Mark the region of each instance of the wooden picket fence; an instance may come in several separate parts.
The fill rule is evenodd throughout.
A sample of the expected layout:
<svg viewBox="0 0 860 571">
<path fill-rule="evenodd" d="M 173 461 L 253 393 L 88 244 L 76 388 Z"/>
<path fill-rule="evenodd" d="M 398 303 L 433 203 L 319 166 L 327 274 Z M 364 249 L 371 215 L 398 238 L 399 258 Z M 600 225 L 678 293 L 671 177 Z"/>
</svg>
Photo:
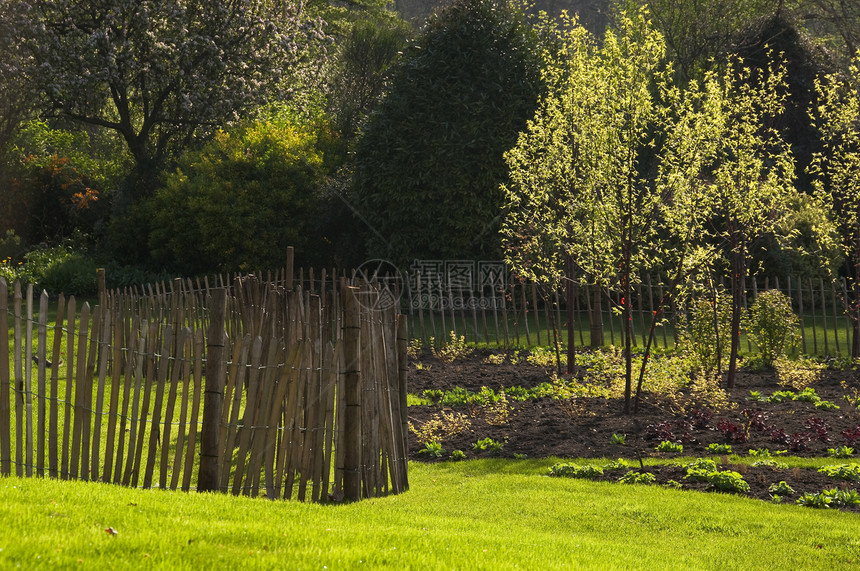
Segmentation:
<svg viewBox="0 0 860 571">
<path fill-rule="evenodd" d="M 370 284 L 338 280 L 339 288 L 320 293 L 249 275 L 211 286 L 178 279 L 143 293 L 103 290 L 94 306 L 60 295 L 49 327 L 49 298 L 43 291 L 35 313 L 32 286 L 25 293 L 16 281 L 10 301 L 7 283 L 0 277 L 0 474 L 104 481 L 130 486 L 211 490 L 241 494 L 315 501 L 350 500 L 401 492 L 408 488 L 406 425 L 406 320 L 395 307 L 363 302 L 379 298 L 379 290 Z"/>
<path fill-rule="evenodd" d="M 568 328 L 572 328 L 573 338 L 578 346 L 620 345 L 622 341 L 622 316 L 610 308 L 620 306 L 620 294 L 582 282 L 575 284 L 571 299 L 557 291 L 543 297 L 535 284 L 506 279 L 489 285 L 477 283 L 468 288 L 456 288 L 444 277 L 435 281 L 430 293 L 421 275 L 414 273 L 407 278 L 412 287 L 404 288 L 403 311 L 410 315 L 411 337 L 429 344 L 431 337 L 436 344 L 447 342 L 451 332 L 471 343 L 505 348 L 549 346 L 557 334 L 562 345 L 566 345 Z M 849 355 L 851 348 L 852 324 L 846 313 L 846 299 L 850 303 L 850 291 L 844 277 L 832 281 L 819 278 L 789 277 L 782 280 L 750 277 L 747 281 L 746 305 L 754 302 L 761 290 L 777 289 L 791 298 L 794 310 L 800 319 L 800 345 L 794 349 L 804 354 L 824 356 Z M 634 344 L 646 344 L 650 319 L 666 289 L 662 277 L 645 274 L 633 290 Z M 686 309 L 672 304 L 663 310 L 666 320 L 657 330 L 654 342 L 658 347 L 673 348 L 679 343 L 681 321 Z M 748 339 L 744 338 L 745 347 L 751 351 L 755 348 Z"/>
</svg>

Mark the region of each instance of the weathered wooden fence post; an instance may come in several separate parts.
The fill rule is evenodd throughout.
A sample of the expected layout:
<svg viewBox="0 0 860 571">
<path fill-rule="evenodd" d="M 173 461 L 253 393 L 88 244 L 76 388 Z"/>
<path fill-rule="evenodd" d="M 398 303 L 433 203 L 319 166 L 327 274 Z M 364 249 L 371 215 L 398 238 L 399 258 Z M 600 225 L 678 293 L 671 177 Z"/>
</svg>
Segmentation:
<svg viewBox="0 0 860 571">
<path fill-rule="evenodd" d="M 344 499 L 348 501 L 356 501 L 361 499 L 362 488 L 361 483 L 361 451 L 362 445 L 361 422 L 361 373 L 360 369 L 361 341 L 360 310 L 356 294 L 358 287 L 342 287 L 343 314 L 343 327 L 345 407 L 344 421 L 345 427 L 343 443 L 345 448 L 343 471 L 343 483 Z"/>
<path fill-rule="evenodd" d="M 402 453 L 397 460 L 401 465 L 402 482 L 398 483 L 400 492 L 409 489 L 408 476 L 408 428 L 407 405 L 408 347 L 408 324 L 406 315 L 397 315 L 396 332 L 398 367 L 398 388 L 400 419 L 393 420 L 401 423 L 402 448 L 398 447 Z"/>
<path fill-rule="evenodd" d="M 202 424 L 200 463 L 198 475 L 198 491 L 216 491 L 219 485 L 220 425 L 222 414 L 226 356 L 226 335 L 224 330 L 227 300 L 225 288 L 213 290 L 210 307 L 210 325 L 208 333 L 204 404 Z"/>
<path fill-rule="evenodd" d="M 10 371 L 9 352 L 5 350 L 0 353 L 0 474 L 7 476 L 11 474 L 11 449 L 10 438 L 11 434 L 10 381 Z M 8 348 L 9 344 L 8 337 L 8 285 L 4 277 L 0 277 L 0 347 Z"/>
</svg>

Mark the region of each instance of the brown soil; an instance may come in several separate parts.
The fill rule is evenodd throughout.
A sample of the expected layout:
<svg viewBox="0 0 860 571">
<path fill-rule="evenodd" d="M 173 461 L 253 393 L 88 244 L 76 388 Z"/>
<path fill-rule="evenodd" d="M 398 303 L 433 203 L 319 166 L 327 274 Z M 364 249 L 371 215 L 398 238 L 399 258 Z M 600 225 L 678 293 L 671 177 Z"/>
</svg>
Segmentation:
<svg viewBox="0 0 860 571">
<path fill-rule="evenodd" d="M 499 457 L 623 458 L 639 470 L 639 458 L 657 457 L 670 459 L 681 455 L 655 452 L 655 448 L 663 439 L 684 443 L 684 456 L 708 456 L 707 446 L 712 443 L 731 444 L 734 453 L 746 455 L 749 449 L 787 450 L 786 454 L 804 457 L 828 457 L 828 449 L 848 445 L 857 451 L 851 459 L 833 458 L 833 464 L 856 463 L 860 450 L 860 409 L 854 408 L 843 398 L 860 389 L 860 371 L 827 371 L 813 388 L 822 399 L 839 405 L 839 409 L 823 410 L 808 402 L 790 401 L 779 403 L 749 402 L 750 391 L 759 391 L 763 397 L 786 388 L 778 386 L 774 372 L 740 372 L 729 397 L 737 406 L 732 410 L 716 414 L 705 408 L 681 416 L 646 398 L 636 415 L 623 415 L 623 399 L 588 399 L 584 409 L 574 414 L 561 401 L 548 397 L 523 401 L 509 400 L 512 409 L 507 422 L 500 425 L 487 423 L 485 408 L 474 406 L 445 407 L 420 405 L 408 407 L 410 423 L 418 427 L 441 412 L 457 412 L 467 415 L 471 423 L 470 430 L 440 442 L 447 452 L 441 459 L 434 459 L 421 452 L 423 445 L 410 433 L 410 458 L 419 461 L 446 461 L 453 450 L 461 450 L 469 459 L 487 455 L 473 450 L 474 442 L 487 437 L 504 443 Z M 458 386 L 477 393 L 484 385 L 497 391 L 504 387 L 532 388 L 551 379 L 550 372 L 521 360 L 514 366 L 507 358 L 503 364 L 490 364 L 486 360 L 491 351 L 477 350 L 471 356 L 448 363 L 426 353 L 410 363 L 408 392 L 420 396 L 427 389 L 450 390 Z M 860 490 L 860 483 L 835 480 L 813 469 L 779 469 L 728 464 L 730 459 L 723 455 L 721 470 L 731 469 L 741 473 L 752 488 L 748 496 L 770 500 L 769 485 L 784 480 L 797 492 L 784 500 L 792 502 L 803 493 L 835 488 Z M 685 481 L 680 465 L 645 466 L 645 471 L 653 473 L 660 484 L 674 479 L 688 489 L 705 489 L 706 485 Z M 611 444 L 612 434 L 626 435 L 626 445 Z M 625 470 L 609 470 L 602 479 L 618 479 Z"/>
</svg>

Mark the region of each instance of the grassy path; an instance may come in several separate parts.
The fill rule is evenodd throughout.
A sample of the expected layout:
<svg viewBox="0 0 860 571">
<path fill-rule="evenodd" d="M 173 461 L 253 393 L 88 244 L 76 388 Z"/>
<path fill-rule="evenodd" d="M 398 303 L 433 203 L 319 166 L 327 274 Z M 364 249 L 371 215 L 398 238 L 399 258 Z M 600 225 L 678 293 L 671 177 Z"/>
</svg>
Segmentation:
<svg viewBox="0 0 860 571">
<path fill-rule="evenodd" d="M 0 568 L 197 569 L 203 568 L 282 569 L 567 569 L 842 569 L 860 566 L 860 515 L 787 506 L 728 496 L 544 477 L 553 460 L 516 461 L 487 460 L 433 465 L 411 464 L 411 492 L 350 505 L 315 505 L 216 495 L 130 489 L 100 484 L 0 477 Z"/>
</svg>

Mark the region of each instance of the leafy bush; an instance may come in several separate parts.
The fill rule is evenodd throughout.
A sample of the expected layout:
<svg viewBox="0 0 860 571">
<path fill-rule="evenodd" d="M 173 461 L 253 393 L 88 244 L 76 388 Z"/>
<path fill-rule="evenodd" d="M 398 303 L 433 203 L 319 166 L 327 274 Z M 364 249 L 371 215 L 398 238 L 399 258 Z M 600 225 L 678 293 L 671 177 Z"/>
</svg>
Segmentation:
<svg viewBox="0 0 860 571">
<path fill-rule="evenodd" d="M 25 254 L 23 261 L 16 265 L 7 260 L 0 264 L 0 276 L 5 277 L 10 287 L 17 278 L 25 284 L 33 284 L 34 288 L 46 290 L 52 294 L 94 295 L 98 290 L 97 273 L 98 263 L 85 253 L 74 251 L 69 246 L 60 245 L 40 247 Z"/>
<path fill-rule="evenodd" d="M 690 310 L 685 325 L 686 341 L 694 356 L 698 366 L 705 370 L 714 370 L 717 366 L 718 344 L 723 356 L 729 355 L 730 339 L 731 307 L 729 297 L 717 291 L 715 299 L 694 299 L 690 305 Z"/>
<path fill-rule="evenodd" d="M 799 320 L 792 310 L 790 298 L 778 290 L 768 290 L 760 293 L 749 309 L 745 316 L 744 329 L 748 331 L 751 338 L 758 348 L 765 365 L 772 365 L 777 358 L 783 355 L 791 344 L 796 343 L 799 338 L 798 328 Z"/>
<path fill-rule="evenodd" d="M 796 360 L 790 360 L 783 357 L 778 357 L 772 362 L 777 374 L 779 384 L 783 386 L 789 386 L 797 390 L 802 390 L 817 382 L 820 378 L 825 365 L 818 363 L 811 359 L 803 358 Z"/>
<path fill-rule="evenodd" d="M 467 357 L 472 353 L 472 349 L 468 347 L 465 340 L 465 336 L 462 335 L 458 337 L 453 329 L 449 334 L 449 340 L 440 347 L 442 348 L 436 349 L 434 345 L 435 339 L 431 336 L 430 341 L 431 349 L 435 357 L 447 362 L 452 362 L 457 359 L 461 359 Z"/>
<path fill-rule="evenodd" d="M 287 246 L 294 245 L 299 258 L 306 257 L 313 246 L 313 227 L 320 199 L 318 190 L 324 175 L 323 157 L 318 144 L 318 134 L 311 128 L 298 126 L 285 119 L 276 118 L 251 124 L 231 131 L 219 131 L 213 140 L 198 151 L 190 151 L 180 158 L 177 169 L 167 176 L 164 186 L 157 191 L 150 204 L 153 228 L 149 245 L 154 258 L 164 264 L 182 268 L 186 275 L 211 271 L 248 271 L 281 267 Z"/>
</svg>

